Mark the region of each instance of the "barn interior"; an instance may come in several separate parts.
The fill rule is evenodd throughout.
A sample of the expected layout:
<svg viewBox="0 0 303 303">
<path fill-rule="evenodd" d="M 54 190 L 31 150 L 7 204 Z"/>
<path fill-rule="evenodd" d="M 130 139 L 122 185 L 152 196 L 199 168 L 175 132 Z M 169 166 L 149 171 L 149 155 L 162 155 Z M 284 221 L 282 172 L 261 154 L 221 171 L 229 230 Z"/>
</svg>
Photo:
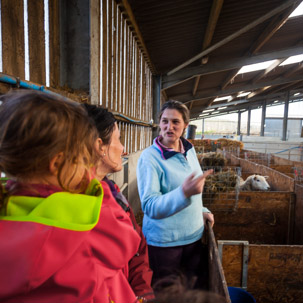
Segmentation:
<svg viewBox="0 0 303 303">
<path fill-rule="evenodd" d="M 264 131 L 266 110 L 269 106 L 284 105 L 282 142 L 287 140 L 289 103 L 303 102 L 303 15 L 294 15 L 295 10 L 303 5 L 301 0 L 265 0 L 261 2 L 253 0 L 168 0 L 164 1 L 150 0 L 141 1 L 129 0 L 60 0 L 44 1 L 22 0 L 0 0 L 0 96 L 12 89 L 33 89 L 52 94 L 58 94 L 81 103 L 89 103 L 107 107 L 116 117 L 121 133 L 121 140 L 125 148 L 124 170 L 111 176 L 119 185 L 131 203 L 135 213 L 140 213 L 140 202 L 137 189 L 136 166 L 142 150 L 149 146 L 157 134 L 158 115 L 162 104 L 171 99 L 181 101 L 189 108 L 191 121 L 235 113 L 239 116 L 237 134 L 240 134 L 241 114 L 248 112 L 247 135 L 250 136 L 251 110 L 262 109 L 260 140 L 265 142 Z M 259 274 L 249 277 L 248 258 L 241 268 L 244 250 L 249 244 L 237 243 L 235 253 L 229 247 L 224 249 L 234 258 L 239 257 L 241 261 L 223 260 L 223 267 L 227 277 L 227 284 L 248 289 L 262 302 L 303 302 L 301 286 L 303 263 L 302 254 L 303 246 L 303 186 L 297 173 L 303 166 L 303 162 L 271 156 L 273 162 L 265 164 L 251 160 L 261 156 L 247 150 L 240 148 L 224 150 L 229 166 L 240 167 L 250 174 L 257 173 L 269 175 L 276 193 L 246 193 L 238 199 L 243 211 L 242 216 L 250 222 L 249 227 L 253 237 L 251 251 L 255 253 L 249 266 Z M 244 66 L 267 62 L 267 68 L 243 73 Z M 252 201 L 261 208 L 264 200 L 269 200 L 269 208 L 263 214 L 252 206 Z M 245 234 L 245 222 L 241 220 L 232 227 Z M 219 239 L 223 231 L 218 229 L 215 233 L 217 240 L 228 240 L 241 241 L 245 239 Z M 261 269 L 269 260 L 274 263 L 264 274 Z M 256 230 L 252 218 L 259 217 L 262 222 Z M 231 208 L 223 212 L 228 217 L 235 207 L 234 202 Z M 263 253 L 259 245 L 263 245 L 270 249 Z M 237 273 L 233 274 L 230 264 L 235 264 Z M 282 275 L 277 268 L 282 268 L 286 274 Z M 277 279 L 272 279 L 271 271 L 276 274 Z M 268 225 L 261 234 L 262 224 Z M 253 215 L 245 212 L 251 207 Z M 218 217 L 223 215 L 219 206 Z M 222 290 L 229 303 L 228 294 Z M 260 268 L 256 265 L 259 256 Z M 212 250 L 217 254 L 217 247 Z"/>
</svg>

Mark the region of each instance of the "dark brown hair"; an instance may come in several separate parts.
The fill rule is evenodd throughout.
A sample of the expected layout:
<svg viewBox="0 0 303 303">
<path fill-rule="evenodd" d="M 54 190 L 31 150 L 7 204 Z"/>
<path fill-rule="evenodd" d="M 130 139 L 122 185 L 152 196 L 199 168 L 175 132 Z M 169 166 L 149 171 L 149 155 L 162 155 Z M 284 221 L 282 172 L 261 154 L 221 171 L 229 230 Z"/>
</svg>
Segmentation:
<svg viewBox="0 0 303 303">
<path fill-rule="evenodd" d="M 49 94 L 41 92 L 29 90 L 19 90 L 4 95 L 0 98 L 3 103 L 0 108 L 0 170 L 4 172 L 9 176 L 21 181 L 34 177 L 42 177 L 48 172 L 50 160 L 56 155 L 61 152 L 63 153 L 63 160 L 58 170 L 58 181 L 61 187 L 66 190 L 72 191 L 69 186 L 79 168 L 84 166 L 88 173 L 90 165 L 94 162 L 94 150 L 93 145 L 98 136 L 94 125 L 81 105 L 75 102 Z M 68 168 L 63 172 L 62 167 Z"/>
<path fill-rule="evenodd" d="M 90 117 L 94 120 L 99 136 L 102 140 L 105 145 L 109 145 L 111 142 L 112 135 L 115 128 L 115 124 L 116 120 L 113 114 L 110 112 L 105 108 L 96 106 L 96 105 L 87 104 L 83 104 L 83 105 L 87 112 L 89 116 Z"/>
<path fill-rule="evenodd" d="M 178 101 L 174 100 L 167 100 L 163 105 L 160 111 L 159 118 L 160 121 L 163 114 L 163 112 L 167 109 L 175 109 L 181 114 L 185 124 L 188 124 L 190 120 L 190 116 L 189 109 L 182 103 Z"/>
</svg>

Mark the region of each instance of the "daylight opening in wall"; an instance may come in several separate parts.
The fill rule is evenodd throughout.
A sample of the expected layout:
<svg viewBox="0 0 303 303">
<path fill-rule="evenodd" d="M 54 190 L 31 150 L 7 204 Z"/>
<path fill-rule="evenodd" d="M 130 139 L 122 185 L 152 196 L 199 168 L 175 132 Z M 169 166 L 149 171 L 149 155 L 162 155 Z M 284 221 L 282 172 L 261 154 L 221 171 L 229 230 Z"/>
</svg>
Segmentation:
<svg viewBox="0 0 303 303">
<path fill-rule="evenodd" d="M 24 44 L 25 65 L 25 80 L 29 81 L 30 79 L 30 75 L 29 56 L 29 43 L 28 24 L 28 5 L 27 0 L 24 0 L 23 4 L 24 4 Z"/>
<path fill-rule="evenodd" d="M 48 0 L 44 0 L 44 23 L 45 41 L 45 72 L 46 76 L 45 82 L 46 80 L 46 86 L 50 87 L 50 62 L 49 43 L 49 5 Z"/>
</svg>

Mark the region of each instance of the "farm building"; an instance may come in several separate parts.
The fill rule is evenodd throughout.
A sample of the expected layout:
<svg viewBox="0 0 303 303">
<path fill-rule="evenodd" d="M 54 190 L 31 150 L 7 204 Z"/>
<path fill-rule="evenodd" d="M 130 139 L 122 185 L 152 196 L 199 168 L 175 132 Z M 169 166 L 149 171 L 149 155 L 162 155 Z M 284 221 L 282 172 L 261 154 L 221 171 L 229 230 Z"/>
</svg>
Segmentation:
<svg viewBox="0 0 303 303">
<path fill-rule="evenodd" d="M 159 114 L 161 106 L 168 100 L 177 100 L 189 107 L 191 124 L 203 126 L 206 120 L 236 113 L 234 140 L 217 142 L 218 138 L 193 142 L 197 153 L 218 152 L 227 171 L 242 171 L 242 177 L 257 174 L 269 176 L 270 192 L 225 192 L 210 201 L 208 207 L 217 216 L 214 234 L 209 230 L 210 251 L 215 257 L 214 265 L 210 265 L 210 289 L 224 296 L 227 302 L 231 302 L 226 286 L 241 287 L 254 295 L 258 302 L 270 303 L 303 302 L 302 280 L 303 264 L 303 188 L 301 177 L 303 165 L 303 117 L 290 118 L 288 113 L 290 104 L 303 102 L 303 15 L 294 13 L 303 5 L 301 0 L 265 0 L 261 2 L 250 0 L 176 0 L 158 1 L 112 0 L 68 1 L 0 0 L 0 96 L 11 90 L 31 89 L 65 97 L 81 103 L 92 104 L 108 108 L 117 119 L 126 156 L 123 161 L 123 171 L 111 175 L 130 202 L 135 214 L 140 214 L 141 206 L 137 185 L 136 167 L 140 156 L 158 134 Z M 251 113 L 256 110 L 260 111 L 260 127 L 259 136 L 252 138 L 251 133 L 252 118 Z M 283 116 L 278 118 L 267 117 L 266 112 L 270 106 L 283 106 Z M 249 72 L 243 72 L 244 67 L 265 63 L 267 67 Z M 246 115 L 245 132 L 241 128 L 242 115 Z M 279 140 L 272 139 L 269 134 L 278 134 Z M 219 244 L 218 252 L 215 236 Z"/>
</svg>

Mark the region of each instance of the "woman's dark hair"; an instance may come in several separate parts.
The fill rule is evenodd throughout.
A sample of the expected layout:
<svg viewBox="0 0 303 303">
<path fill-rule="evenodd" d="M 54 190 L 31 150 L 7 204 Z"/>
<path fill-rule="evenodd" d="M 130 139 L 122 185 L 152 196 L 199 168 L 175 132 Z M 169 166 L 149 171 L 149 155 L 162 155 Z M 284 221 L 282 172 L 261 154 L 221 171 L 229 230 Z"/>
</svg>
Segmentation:
<svg viewBox="0 0 303 303">
<path fill-rule="evenodd" d="M 93 120 L 96 126 L 97 130 L 99 134 L 99 139 L 100 137 L 105 145 L 111 144 L 110 143 L 111 139 L 113 131 L 114 131 L 116 119 L 112 113 L 108 111 L 108 109 L 89 104 L 83 104 L 83 105 L 87 112 L 89 117 Z"/>
<path fill-rule="evenodd" d="M 189 109 L 182 103 L 178 101 L 174 100 L 168 100 L 168 101 L 164 103 L 160 111 L 159 118 L 160 121 L 163 114 L 163 112 L 167 109 L 175 109 L 179 112 L 180 112 L 182 116 L 185 123 L 186 124 L 188 124 L 190 120 L 190 116 Z"/>
</svg>

